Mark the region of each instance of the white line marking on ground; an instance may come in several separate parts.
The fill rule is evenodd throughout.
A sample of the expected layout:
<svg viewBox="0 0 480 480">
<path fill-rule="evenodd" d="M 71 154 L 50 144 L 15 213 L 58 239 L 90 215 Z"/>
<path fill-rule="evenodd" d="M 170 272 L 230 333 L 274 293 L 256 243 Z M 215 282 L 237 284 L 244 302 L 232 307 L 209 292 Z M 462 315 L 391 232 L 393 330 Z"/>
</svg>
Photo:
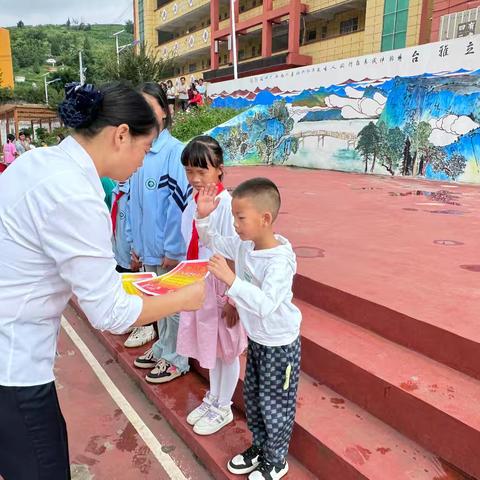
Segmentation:
<svg viewBox="0 0 480 480">
<path fill-rule="evenodd" d="M 163 468 L 172 480 L 187 480 L 183 473 L 171 457 L 163 452 L 161 444 L 152 432 L 113 382 L 87 346 L 73 328 L 66 318 L 62 316 L 61 324 L 65 332 L 80 351 L 102 384 L 108 392 L 114 401 L 122 411 L 144 441 Z"/>
</svg>

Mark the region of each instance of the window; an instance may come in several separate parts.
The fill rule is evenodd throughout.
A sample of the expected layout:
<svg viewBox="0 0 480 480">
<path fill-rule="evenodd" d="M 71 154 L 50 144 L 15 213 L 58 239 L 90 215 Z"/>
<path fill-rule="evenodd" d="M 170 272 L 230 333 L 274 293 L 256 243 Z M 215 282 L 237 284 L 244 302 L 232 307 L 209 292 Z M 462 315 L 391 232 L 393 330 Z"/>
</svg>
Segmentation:
<svg viewBox="0 0 480 480">
<path fill-rule="evenodd" d="M 322 26 L 321 29 L 321 39 L 323 39 L 327 38 L 327 26 Z"/>
<path fill-rule="evenodd" d="M 252 46 L 251 51 L 251 57 L 255 57 L 256 55 L 256 47 L 254 46 Z"/>
<path fill-rule="evenodd" d="M 406 43 L 406 35 L 408 23 L 408 0 L 385 0 L 381 50 L 386 51 L 405 47 Z"/>
<path fill-rule="evenodd" d="M 341 35 L 350 33 L 354 32 L 358 30 L 358 17 L 357 17 L 344 21 L 340 22 L 340 33 Z"/>
<path fill-rule="evenodd" d="M 239 60 L 243 60 L 245 56 L 245 52 L 242 48 L 242 50 L 239 50 L 238 54 L 238 58 Z"/>
<path fill-rule="evenodd" d="M 307 31 L 307 41 L 312 41 L 316 40 L 316 34 L 317 34 L 316 30 L 311 30 Z"/>
<path fill-rule="evenodd" d="M 194 62 L 193 64 L 189 64 L 188 71 L 190 73 L 195 72 L 196 70 L 196 65 Z"/>
</svg>

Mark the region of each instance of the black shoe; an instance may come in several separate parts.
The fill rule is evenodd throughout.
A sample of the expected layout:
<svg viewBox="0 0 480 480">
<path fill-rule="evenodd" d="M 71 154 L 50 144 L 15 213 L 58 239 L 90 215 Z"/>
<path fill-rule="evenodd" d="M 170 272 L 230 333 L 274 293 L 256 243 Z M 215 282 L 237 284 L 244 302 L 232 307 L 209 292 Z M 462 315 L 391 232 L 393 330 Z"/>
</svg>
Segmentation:
<svg viewBox="0 0 480 480">
<path fill-rule="evenodd" d="M 288 472 L 289 468 L 288 463 L 286 460 L 282 463 L 273 463 L 263 460 L 257 468 L 249 475 L 248 480 L 278 480 L 285 476 Z"/>
<path fill-rule="evenodd" d="M 261 450 L 253 445 L 240 454 L 236 455 L 234 458 L 229 461 L 227 467 L 229 471 L 234 474 L 245 474 L 249 473 L 253 471 L 257 468 L 260 463 L 261 459 Z"/>
</svg>

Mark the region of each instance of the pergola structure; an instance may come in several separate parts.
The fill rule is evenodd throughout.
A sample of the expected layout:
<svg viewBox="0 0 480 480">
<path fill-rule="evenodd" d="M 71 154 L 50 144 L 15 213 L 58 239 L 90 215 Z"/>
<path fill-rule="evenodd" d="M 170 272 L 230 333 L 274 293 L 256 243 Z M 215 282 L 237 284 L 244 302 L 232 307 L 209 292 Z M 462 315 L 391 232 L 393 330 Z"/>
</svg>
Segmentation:
<svg viewBox="0 0 480 480">
<path fill-rule="evenodd" d="M 58 117 L 57 112 L 44 105 L 38 104 L 5 104 L 0 106 L 0 121 L 5 120 L 6 122 L 6 129 L 7 135 L 10 131 L 10 126 L 13 121 L 15 136 L 18 138 L 20 122 L 30 122 L 33 134 L 34 134 L 34 124 L 38 124 L 40 127 L 48 125 L 49 133 L 52 129 L 52 122 L 56 121 L 60 121 Z M 1 136 L 0 132 L 0 145 L 2 145 L 4 140 Z"/>
</svg>

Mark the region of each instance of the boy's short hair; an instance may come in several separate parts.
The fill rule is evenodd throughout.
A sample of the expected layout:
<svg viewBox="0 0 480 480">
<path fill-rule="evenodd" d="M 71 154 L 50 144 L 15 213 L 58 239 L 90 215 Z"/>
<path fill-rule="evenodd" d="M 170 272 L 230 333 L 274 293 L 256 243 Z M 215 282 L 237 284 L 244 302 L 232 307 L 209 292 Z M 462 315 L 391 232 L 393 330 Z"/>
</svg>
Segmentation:
<svg viewBox="0 0 480 480">
<path fill-rule="evenodd" d="M 243 182 L 235 188 L 235 189 L 232 193 L 232 198 L 251 198 L 258 208 L 266 210 L 272 214 L 273 220 L 277 218 L 281 203 L 281 198 L 280 193 L 276 185 L 269 179 L 262 177 L 256 177 Z"/>
</svg>

